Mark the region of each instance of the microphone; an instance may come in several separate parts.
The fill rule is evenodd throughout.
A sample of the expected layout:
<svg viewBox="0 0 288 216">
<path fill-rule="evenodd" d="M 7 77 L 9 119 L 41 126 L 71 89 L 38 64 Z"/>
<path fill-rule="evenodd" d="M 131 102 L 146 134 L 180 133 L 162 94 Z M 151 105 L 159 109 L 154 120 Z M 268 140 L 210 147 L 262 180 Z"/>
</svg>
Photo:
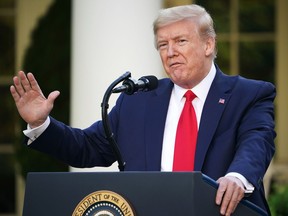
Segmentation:
<svg viewBox="0 0 288 216">
<path fill-rule="evenodd" d="M 139 91 L 148 91 L 156 89 L 158 86 L 158 79 L 154 76 L 143 76 L 137 81 L 131 78 L 129 78 L 123 81 L 122 86 L 117 87 L 112 90 L 112 93 L 118 93 L 123 92 L 129 95 L 131 95 Z"/>
</svg>

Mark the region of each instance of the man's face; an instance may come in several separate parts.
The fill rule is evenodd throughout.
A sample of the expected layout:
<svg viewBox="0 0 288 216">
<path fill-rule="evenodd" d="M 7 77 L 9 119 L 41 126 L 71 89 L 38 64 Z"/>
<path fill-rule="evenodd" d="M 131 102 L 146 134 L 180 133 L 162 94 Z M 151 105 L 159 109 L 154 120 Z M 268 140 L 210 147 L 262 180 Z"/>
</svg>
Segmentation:
<svg viewBox="0 0 288 216">
<path fill-rule="evenodd" d="M 200 82 L 208 73 L 211 67 L 212 59 L 212 55 L 214 48 L 215 44 L 215 40 L 213 39 L 204 40 L 200 38 L 198 31 L 197 25 L 193 22 L 188 20 L 183 20 L 162 27 L 158 29 L 156 37 L 157 48 L 159 52 L 162 62 L 164 68 L 167 74 L 171 79 L 174 83 L 184 88 L 192 88 Z"/>
</svg>

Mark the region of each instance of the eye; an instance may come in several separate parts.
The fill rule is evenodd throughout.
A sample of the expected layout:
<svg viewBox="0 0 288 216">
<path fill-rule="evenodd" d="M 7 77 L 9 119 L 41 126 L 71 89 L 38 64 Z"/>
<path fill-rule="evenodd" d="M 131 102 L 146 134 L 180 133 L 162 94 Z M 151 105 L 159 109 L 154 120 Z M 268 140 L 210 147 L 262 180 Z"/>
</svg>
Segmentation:
<svg viewBox="0 0 288 216">
<path fill-rule="evenodd" d="M 157 48 L 159 49 L 157 50 L 165 49 L 167 47 L 167 43 L 165 42 L 161 42 L 163 43 L 158 43 Z"/>
<path fill-rule="evenodd" d="M 177 44 L 181 46 L 185 45 L 188 41 L 185 39 L 178 39 L 177 42 Z"/>
</svg>

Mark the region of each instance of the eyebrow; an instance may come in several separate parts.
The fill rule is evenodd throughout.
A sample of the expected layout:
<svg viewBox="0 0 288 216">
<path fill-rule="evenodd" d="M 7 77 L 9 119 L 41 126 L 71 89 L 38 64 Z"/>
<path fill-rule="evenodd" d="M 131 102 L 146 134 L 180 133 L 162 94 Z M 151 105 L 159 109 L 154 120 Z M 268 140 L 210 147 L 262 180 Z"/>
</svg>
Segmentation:
<svg viewBox="0 0 288 216">
<path fill-rule="evenodd" d="M 170 41 L 170 39 L 174 40 L 174 41 L 184 37 L 185 38 L 189 38 L 187 34 L 180 34 L 182 35 L 177 35 L 171 38 L 169 38 Z M 157 44 L 163 42 L 164 42 L 169 40 L 165 39 L 160 38 L 159 41 L 157 37 L 157 42 L 156 40 Z"/>
</svg>

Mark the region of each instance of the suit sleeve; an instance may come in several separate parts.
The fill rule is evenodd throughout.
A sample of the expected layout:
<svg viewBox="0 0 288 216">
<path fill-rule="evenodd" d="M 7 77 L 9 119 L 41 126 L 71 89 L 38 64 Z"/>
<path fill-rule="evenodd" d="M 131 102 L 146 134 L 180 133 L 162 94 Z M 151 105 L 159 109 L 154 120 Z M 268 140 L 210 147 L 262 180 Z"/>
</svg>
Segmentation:
<svg viewBox="0 0 288 216">
<path fill-rule="evenodd" d="M 236 149 L 234 158 L 227 172 L 236 172 L 240 173 L 257 188 L 261 186 L 264 175 L 271 161 L 275 151 L 274 139 L 276 135 L 274 128 L 274 107 L 273 103 L 276 93 L 275 88 L 272 84 L 265 82 L 261 82 L 261 85 L 253 92 L 247 92 L 247 94 L 255 94 L 254 98 L 244 112 L 238 127 Z"/>
<path fill-rule="evenodd" d="M 115 162 L 115 155 L 109 142 L 107 141 L 103 126 L 102 121 L 97 121 L 89 127 L 85 129 L 73 128 L 51 117 L 50 116 L 51 121 L 47 129 L 35 140 L 28 146 L 34 149 L 43 152 L 68 164 L 71 166 L 81 168 L 86 167 L 105 166 L 103 167 L 109 166 Z M 120 96 L 115 107 L 111 111 L 109 114 L 109 119 L 112 129 L 116 130 L 118 122 L 118 110 L 123 98 Z M 28 136 L 25 141 L 27 143 Z"/>
</svg>

